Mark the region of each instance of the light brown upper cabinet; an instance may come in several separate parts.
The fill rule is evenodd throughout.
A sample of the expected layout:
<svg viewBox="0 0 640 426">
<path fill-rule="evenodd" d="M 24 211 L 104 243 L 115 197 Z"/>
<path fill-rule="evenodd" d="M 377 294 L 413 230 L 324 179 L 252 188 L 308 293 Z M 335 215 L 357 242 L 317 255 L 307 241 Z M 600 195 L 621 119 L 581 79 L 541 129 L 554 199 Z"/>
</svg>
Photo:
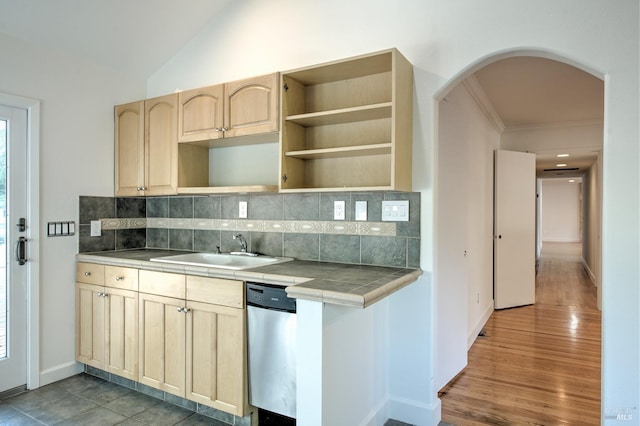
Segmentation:
<svg viewBox="0 0 640 426">
<path fill-rule="evenodd" d="M 266 75 L 207 87 L 185 91 L 179 93 L 179 101 L 178 138 L 179 142 L 191 142 L 250 135 L 274 132 L 278 131 L 279 121 L 279 94 L 278 89 L 279 73 Z"/>
<path fill-rule="evenodd" d="M 281 153 L 280 190 L 284 192 L 311 191 L 372 190 L 411 190 L 412 168 L 412 111 L 413 79 L 412 65 L 395 49 L 384 51 L 282 73 Z"/>
<path fill-rule="evenodd" d="M 224 193 L 229 192 L 256 192 L 277 191 L 278 159 L 279 97 L 279 72 L 267 75 L 186 91 L 179 93 L 178 134 L 178 194 Z M 256 171 L 273 169 L 273 174 L 265 178 Z M 265 164 L 265 149 L 268 158 L 272 158 L 272 164 Z"/>
<path fill-rule="evenodd" d="M 177 137 L 178 99 L 177 93 L 115 107 L 115 196 L 169 195 L 177 193 L 178 173 L 177 175 L 178 155 Z"/>
</svg>

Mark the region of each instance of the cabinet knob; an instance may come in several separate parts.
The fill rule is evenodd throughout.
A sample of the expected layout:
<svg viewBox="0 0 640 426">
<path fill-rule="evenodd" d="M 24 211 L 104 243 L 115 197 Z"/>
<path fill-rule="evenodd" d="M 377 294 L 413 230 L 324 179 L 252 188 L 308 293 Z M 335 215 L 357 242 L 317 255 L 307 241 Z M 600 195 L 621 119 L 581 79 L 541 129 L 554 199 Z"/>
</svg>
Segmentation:
<svg viewBox="0 0 640 426">
<path fill-rule="evenodd" d="M 117 281 L 121 281 L 125 279 L 125 277 L 123 276 L 116 276 L 115 279 Z"/>
<path fill-rule="evenodd" d="M 91 276 L 91 273 L 87 271 L 85 273 L 84 271 L 84 276 L 88 277 Z"/>
</svg>

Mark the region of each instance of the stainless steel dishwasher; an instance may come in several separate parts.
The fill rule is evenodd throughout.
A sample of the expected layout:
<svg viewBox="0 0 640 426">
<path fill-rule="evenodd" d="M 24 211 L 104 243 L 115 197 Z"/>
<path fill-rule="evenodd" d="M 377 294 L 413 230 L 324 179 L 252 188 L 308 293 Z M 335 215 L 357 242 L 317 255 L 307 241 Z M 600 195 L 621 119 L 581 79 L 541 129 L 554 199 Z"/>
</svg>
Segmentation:
<svg viewBox="0 0 640 426">
<path fill-rule="evenodd" d="M 296 417 L 296 300 L 288 297 L 284 287 L 252 282 L 246 282 L 246 291 L 248 330 L 248 363 L 249 385 L 249 404 L 265 410 L 292 418 Z M 265 415 L 261 413 L 261 417 L 268 417 L 269 413 Z"/>
</svg>

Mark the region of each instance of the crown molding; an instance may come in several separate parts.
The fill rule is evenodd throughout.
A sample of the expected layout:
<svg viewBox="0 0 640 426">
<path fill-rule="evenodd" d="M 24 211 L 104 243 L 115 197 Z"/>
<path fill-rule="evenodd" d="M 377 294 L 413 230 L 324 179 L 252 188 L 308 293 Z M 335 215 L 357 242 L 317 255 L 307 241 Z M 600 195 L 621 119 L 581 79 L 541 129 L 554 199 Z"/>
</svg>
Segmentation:
<svg viewBox="0 0 640 426">
<path fill-rule="evenodd" d="M 484 114 L 499 133 L 502 133 L 506 127 L 498 114 L 478 81 L 474 75 L 471 75 L 462 81 L 463 84 Z"/>
<path fill-rule="evenodd" d="M 603 119 L 593 119 L 589 120 L 579 120 L 559 122 L 549 123 L 544 123 L 531 125 L 511 126 L 503 130 L 507 133 L 524 131 L 541 130 L 559 128 L 579 127 L 596 126 L 603 126 Z"/>
</svg>

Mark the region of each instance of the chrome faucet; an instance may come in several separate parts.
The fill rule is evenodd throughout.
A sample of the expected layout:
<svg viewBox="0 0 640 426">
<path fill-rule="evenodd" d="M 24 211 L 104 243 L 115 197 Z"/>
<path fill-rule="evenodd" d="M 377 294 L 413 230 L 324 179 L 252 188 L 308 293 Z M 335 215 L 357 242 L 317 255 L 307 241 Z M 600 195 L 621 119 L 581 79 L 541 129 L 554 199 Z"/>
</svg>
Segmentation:
<svg viewBox="0 0 640 426">
<path fill-rule="evenodd" d="M 241 253 L 246 253 L 247 251 L 247 244 L 246 240 L 243 236 L 242 234 L 237 234 L 233 235 L 233 240 L 237 239 L 239 240 L 241 247 Z"/>
</svg>

